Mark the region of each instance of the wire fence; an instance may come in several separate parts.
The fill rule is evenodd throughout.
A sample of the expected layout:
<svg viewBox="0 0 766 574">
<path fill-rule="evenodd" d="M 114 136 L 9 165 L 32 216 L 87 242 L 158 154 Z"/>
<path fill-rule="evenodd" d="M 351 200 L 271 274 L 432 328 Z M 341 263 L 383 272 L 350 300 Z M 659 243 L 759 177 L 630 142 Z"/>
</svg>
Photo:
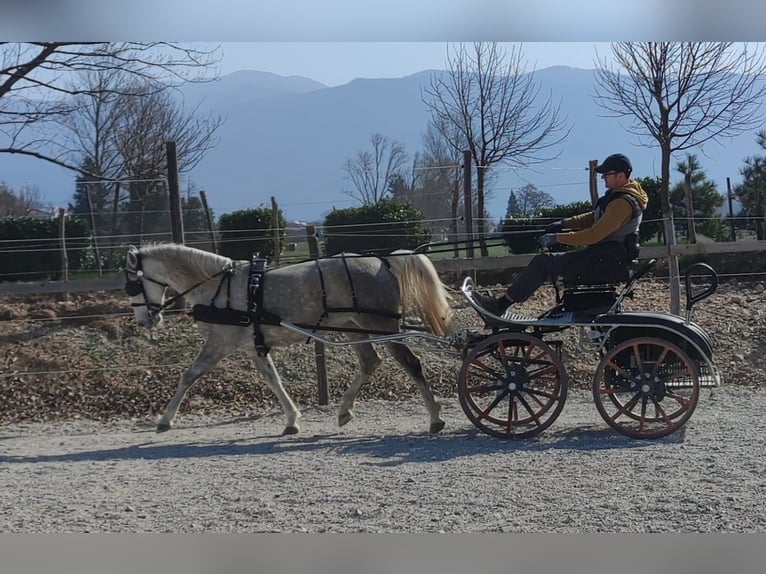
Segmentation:
<svg viewBox="0 0 766 574">
<path fill-rule="evenodd" d="M 154 215 L 163 216 L 164 229 L 139 232 L 99 233 L 64 237 L 0 239 L 0 256 L 12 257 L 19 263 L 22 270 L 0 269 L 0 283 L 21 280 L 41 281 L 61 277 L 61 266 L 55 265 L 41 269 L 38 265 L 32 273 L 23 269 L 23 261 L 39 261 L 41 257 L 62 251 L 62 243 L 71 252 L 82 252 L 75 258 L 81 264 L 68 270 L 68 279 L 87 278 L 120 271 L 127 248 L 130 244 L 138 245 L 149 242 L 162 242 L 172 240 L 168 210 L 151 210 L 132 214 L 139 217 Z M 201 210 L 187 210 L 197 215 L 197 227 L 185 230 L 184 244 L 201 249 L 225 251 L 228 244 L 271 239 L 279 231 L 284 249 L 279 254 L 280 264 L 288 264 L 307 259 L 307 228 L 303 225 L 292 225 L 279 229 L 269 227 L 224 231 L 214 228 L 201 228 L 199 222 L 204 220 Z M 412 224 L 421 224 L 430 231 L 433 241 L 462 243 L 475 238 L 479 220 L 473 218 L 474 230 L 466 231 L 463 218 L 439 218 L 396 222 L 401 230 Z M 379 224 L 348 224 L 350 225 L 315 226 L 316 237 L 320 244 L 333 237 L 368 237 L 372 234 L 405 240 L 411 236 L 405 231 L 391 230 L 381 233 Z M 723 218 L 694 217 L 695 226 L 714 219 L 733 225 L 737 229 L 736 240 L 755 239 L 754 225 L 762 218 L 749 217 Z M 489 239 L 499 239 L 516 234 L 540 233 L 541 229 L 530 229 L 500 233 L 497 219 L 486 218 L 482 220 Z M 688 219 L 675 221 L 676 230 L 686 230 Z M 644 219 L 644 224 L 662 223 L 661 219 Z"/>
</svg>

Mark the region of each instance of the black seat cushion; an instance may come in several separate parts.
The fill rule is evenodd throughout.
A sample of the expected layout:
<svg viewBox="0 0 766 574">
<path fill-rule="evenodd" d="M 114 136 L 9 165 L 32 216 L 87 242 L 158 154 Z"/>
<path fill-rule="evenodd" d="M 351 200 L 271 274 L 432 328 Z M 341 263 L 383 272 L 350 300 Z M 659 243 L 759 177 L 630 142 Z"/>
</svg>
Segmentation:
<svg viewBox="0 0 766 574">
<path fill-rule="evenodd" d="M 625 282 L 629 279 L 628 266 L 630 262 L 624 244 L 617 242 L 608 242 L 589 247 L 576 254 L 561 272 L 564 285 L 591 285 L 614 284 Z"/>
</svg>

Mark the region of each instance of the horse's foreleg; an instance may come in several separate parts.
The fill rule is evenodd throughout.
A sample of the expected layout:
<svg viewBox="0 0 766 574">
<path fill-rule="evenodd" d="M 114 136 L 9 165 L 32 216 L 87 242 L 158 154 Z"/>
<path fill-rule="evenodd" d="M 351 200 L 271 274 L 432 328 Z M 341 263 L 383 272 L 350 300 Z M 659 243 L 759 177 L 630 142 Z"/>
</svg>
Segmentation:
<svg viewBox="0 0 766 574">
<path fill-rule="evenodd" d="M 424 400 L 425 404 L 430 416 L 430 432 L 436 433 L 442 430 L 445 425 L 444 421 L 440 416 L 441 406 L 436 401 L 431 389 L 424 376 L 420 359 L 404 344 L 391 342 L 387 344 L 387 348 L 394 358 L 406 371 L 415 383 Z"/>
<path fill-rule="evenodd" d="M 207 372 L 223 358 L 231 352 L 231 348 L 224 351 L 221 347 L 214 347 L 206 344 L 200 352 L 192 364 L 182 375 L 178 384 L 175 394 L 165 408 L 161 418 L 156 429 L 158 433 L 167 431 L 171 428 L 178 409 L 186 394 L 192 386 L 201 376 Z"/>
<path fill-rule="evenodd" d="M 286 425 L 282 435 L 295 434 L 299 432 L 299 426 L 297 422 L 301 414 L 282 384 L 281 380 L 270 354 L 263 357 L 259 356 L 254 349 L 248 349 L 248 352 L 254 361 L 259 372 L 264 378 L 267 385 L 277 397 L 286 417 Z"/>
<path fill-rule="evenodd" d="M 357 354 L 360 366 L 360 371 L 352 382 L 342 396 L 338 411 L 338 425 L 342 426 L 348 423 L 353 417 L 353 409 L 356 397 L 361 387 L 378 366 L 381 362 L 381 358 L 370 343 L 361 343 L 352 345 Z"/>
</svg>

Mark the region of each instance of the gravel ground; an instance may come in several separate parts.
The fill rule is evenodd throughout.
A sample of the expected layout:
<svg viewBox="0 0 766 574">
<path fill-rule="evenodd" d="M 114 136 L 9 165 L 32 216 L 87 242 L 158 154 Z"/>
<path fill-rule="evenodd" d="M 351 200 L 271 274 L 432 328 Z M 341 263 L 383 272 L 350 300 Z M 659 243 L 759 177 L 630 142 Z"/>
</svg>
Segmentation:
<svg viewBox="0 0 766 574">
<path fill-rule="evenodd" d="M 168 434 L 153 433 L 154 419 L 119 419 L 108 422 L 81 420 L 52 423 L 15 423 L 0 428 L 0 489 L 6 502 L 0 510 L 0 532 L 539 532 L 764 532 L 766 528 L 766 451 L 761 414 L 766 408 L 766 394 L 747 388 L 704 389 L 697 411 L 684 429 L 657 441 L 635 441 L 611 431 L 599 416 L 587 391 L 574 390 L 555 425 L 533 440 L 513 442 L 495 440 L 473 429 L 453 397 L 441 397 L 447 426 L 441 435 L 427 435 L 425 409 L 420 401 L 365 401 L 358 404 L 357 417 L 342 430 L 335 427 L 334 406 L 305 408 L 301 435 L 281 438 L 282 413 L 275 411 L 251 418 L 186 414 Z"/>
<path fill-rule="evenodd" d="M 173 431 L 155 435 L 155 422 L 201 342 L 192 321 L 182 316 L 169 317 L 161 328 L 151 332 L 136 328 L 123 295 L 98 293 L 62 301 L 39 296 L 0 303 L 0 482 L 0 532 L 588 532 L 765 532 L 766 517 L 764 436 L 761 414 L 766 411 L 766 312 L 764 284 L 729 281 L 695 309 L 694 319 L 714 337 L 716 362 L 725 382 L 719 389 L 703 389 L 699 404 L 687 427 L 664 439 L 638 442 L 612 431 L 597 413 L 588 388 L 597 359 L 580 345 L 578 329 L 564 331 L 562 355 L 570 378 L 570 395 L 560 418 L 538 438 L 506 443 L 477 432 L 461 411 L 454 388 L 461 361 L 426 348 L 419 349 L 427 376 L 442 404 L 447 427 L 438 436 L 427 435 L 428 420 L 424 406 L 401 369 L 382 351 L 384 362 L 359 394 L 354 421 L 339 430 L 335 424 L 338 399 L 357 368 L 350 347 L 327 347 L 330 406 L 317 406 L 313 344 L 274 351 L 274 358 L 289 392 L 303 411 L 300 435 L 279 437 L 285 421 L 271 393 L 257 381 L 250 362 L 239 353 L 228 358 L 201 380 L 183 403 Z M 646 280 L 627 304 L 630 310 L 667 310 L 667 285 Z M 456 325 L 478 330 L 481 321 L 456 295 Z M 551 307 L 551 289 L 541 289 L 524 307 L 531 314 Z"/>
</svg>

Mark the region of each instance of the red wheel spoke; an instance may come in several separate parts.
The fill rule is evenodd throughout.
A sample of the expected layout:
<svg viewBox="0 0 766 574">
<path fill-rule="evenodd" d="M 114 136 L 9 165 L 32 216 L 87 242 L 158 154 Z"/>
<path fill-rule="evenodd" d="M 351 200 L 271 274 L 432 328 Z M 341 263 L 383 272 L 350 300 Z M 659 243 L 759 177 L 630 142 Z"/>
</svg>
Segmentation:
<svg viewBox="0 0 766 574">
<path fill-rule="evenodd" d="M 486 338 L 468 352 L 458 377 L 458 394 L 463 411 L 479 430 L 495 437 L 506 439 L 525 438 L 537 435 L 551 425 L 561 412 L 567 395 L 568 380 L 560 357 L 547 343 L 528 333 L 501 332 Z"/>
<path fill-rule="evenodd" d="M 592 392 L 597 408 L 602 417 L 611 427 L 625 435 L 637 438 L 659 438 L 676 431 L 686 423 L 696 407 L 699 396 L 699 371 L 696 363 L 677 345 L 660 337 L 647 336 L 624 340 L 608 348 L 594 375 Z"/>
</svg>

